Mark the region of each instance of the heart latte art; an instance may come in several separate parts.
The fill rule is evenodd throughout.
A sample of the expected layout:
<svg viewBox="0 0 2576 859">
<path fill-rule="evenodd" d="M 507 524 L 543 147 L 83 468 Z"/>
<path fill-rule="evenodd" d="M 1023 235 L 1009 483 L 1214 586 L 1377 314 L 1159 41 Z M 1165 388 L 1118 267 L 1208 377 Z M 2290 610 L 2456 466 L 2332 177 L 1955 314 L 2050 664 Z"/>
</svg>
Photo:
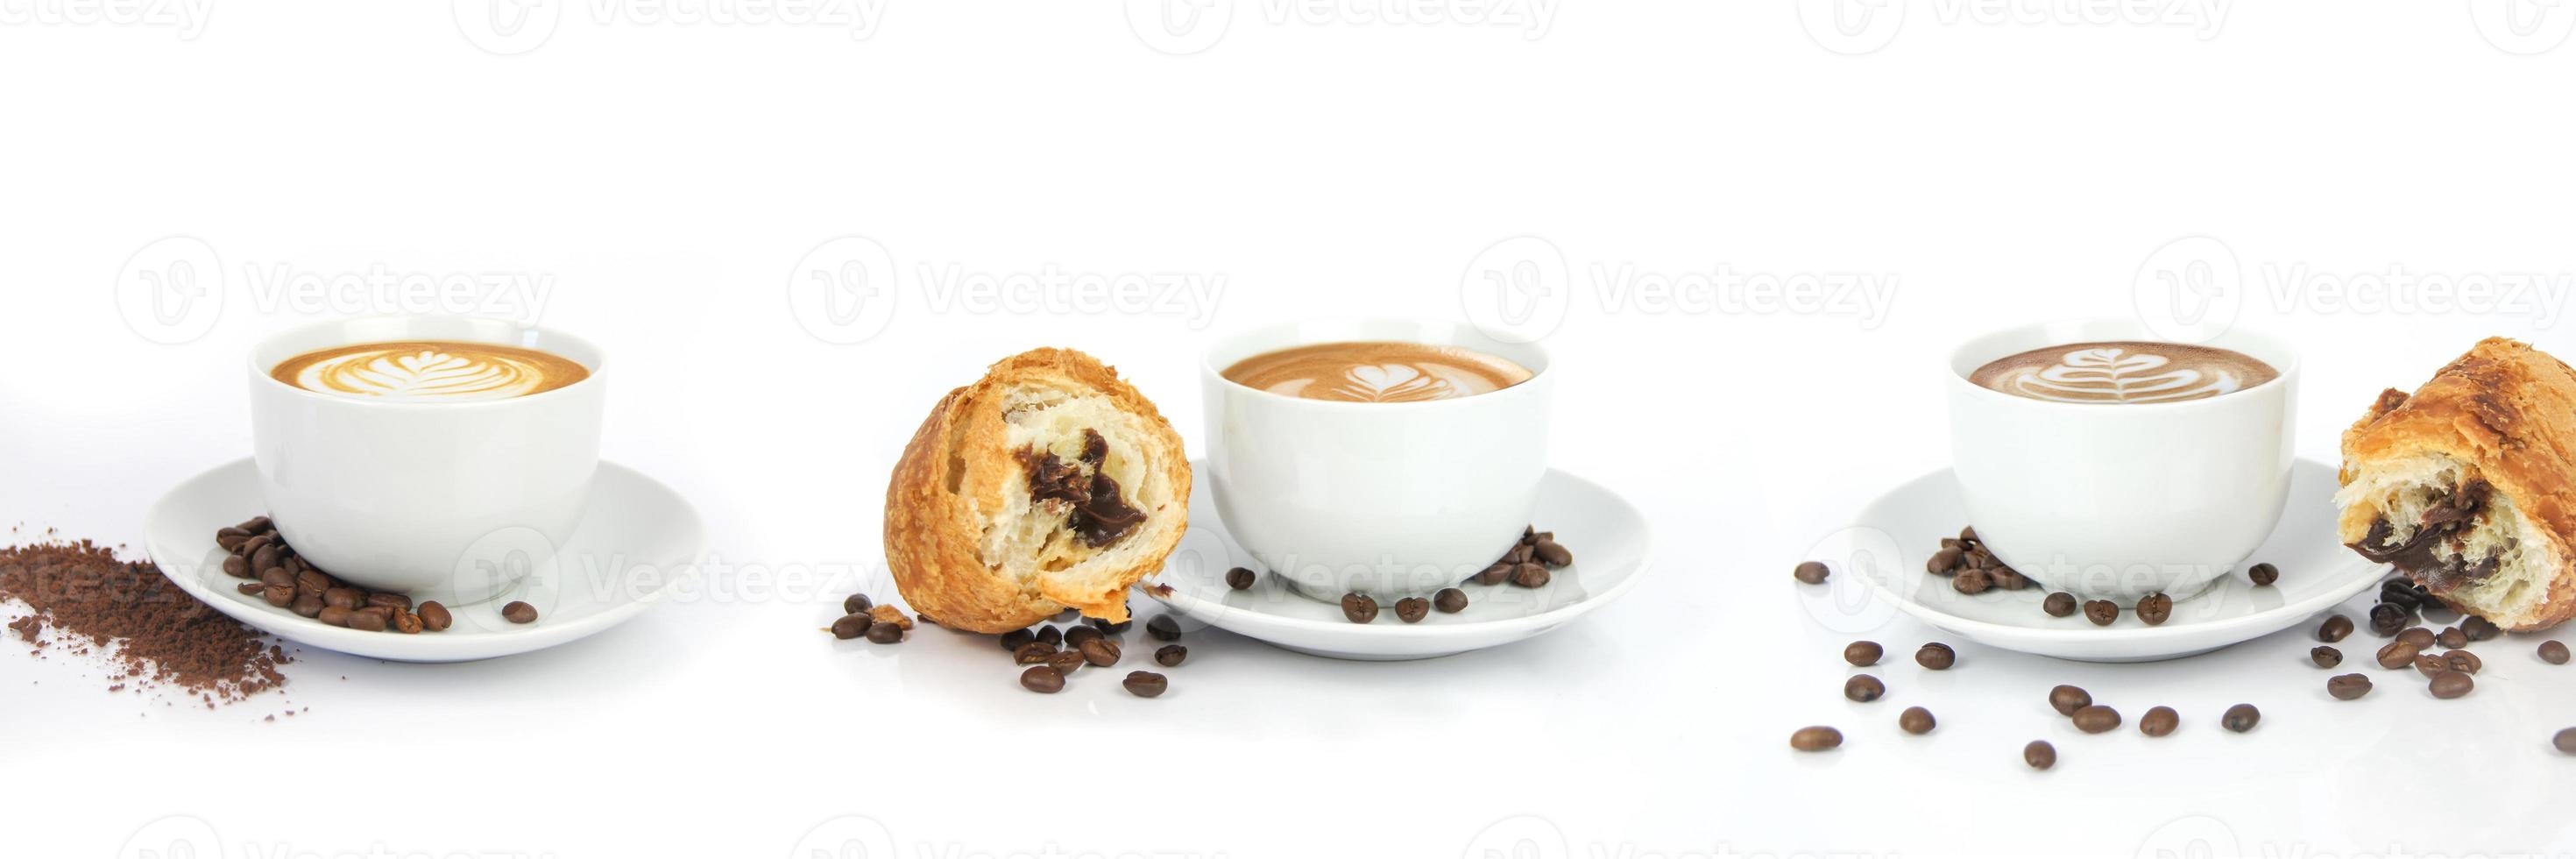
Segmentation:
<svg viewBox="0 0 2576 859">
<path fill-rule="evenodd" d="M 1417 402 L 1458 398 L 1493 392 L 1529 380 L 1532 372 L 1508 360 L 1463 348 L 1399 342 L 1342 342 L 1300 347 L 1262 354 L 1236 363 L 1222 372 L 1224 377 L 1239 384 L 1287 396 L 1321 400 L 1374 403 Z"/>
<path fill-rule="evenodd" d="M 1988 363 L 1972 374 L 1970 381 L 1984 388 L 2027 398 L 2066 403 L 2121 404 L 2153 404 L 2219 397 L 2271 381 L 2279 375 L 2271 365 L 2241 353 L 2208 346 L 2131 341 L 2067 344 L 2025 352 Z"/>
<path fill-rule="evenodd" d="M 541 393 L 587 379 L 589 370 L 577 362 L 542 351 L 495 344 L 449 341 L 402 341 L 351 345 L 305 353 L 278 364 L 269 374 L 278 381 L 301 389 L 329 395 L 396 401 L 459 402 L 505 399 Z"/>
</svg>

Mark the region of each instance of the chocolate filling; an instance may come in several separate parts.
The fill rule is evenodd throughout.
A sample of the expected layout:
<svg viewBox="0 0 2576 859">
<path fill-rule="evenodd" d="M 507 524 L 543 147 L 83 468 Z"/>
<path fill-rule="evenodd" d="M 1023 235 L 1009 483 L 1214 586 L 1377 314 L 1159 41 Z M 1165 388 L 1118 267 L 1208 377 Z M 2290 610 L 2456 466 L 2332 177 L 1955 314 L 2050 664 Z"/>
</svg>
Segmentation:
<svg viewBox="0 0 2576 859">
<path fill-rule="evenodd" d="M 1142 511 L 1126 503 L 1117 481 L 1098 471 L 1107 454 L 1107 441 L 1095 430 L 1085 428 L 1083 445 L 1077 461 L 1068 463 L 1054 453 L 1023 450 L 1016 455 L 1023 464 L 1033 503 L 1060 500 L 1070 503 L 1066 524 L 1086 546 L 1097 549 L 1114 544 L 1146 519 Z"/>
<path fill-rule="evenodd" d="M 2500 557 L 2491 556 L 2471 564 L 2455 547 L 2446 560 L 2436 550 L 2455 541 L 2457 533 L 2471 528 L 2491 495 L 2492 487 L 2484 480 L 2475 480 L 2426 511 L 2418 528 L 2405 541 L 2392 543 L 2393 526 L 2384 516 L 2375 521 L 2363 540 L 2348 546 L 2372 562 L 2390 564 L 2443 590 L 2486 578 L 2500 567 Z"/>
</svg>

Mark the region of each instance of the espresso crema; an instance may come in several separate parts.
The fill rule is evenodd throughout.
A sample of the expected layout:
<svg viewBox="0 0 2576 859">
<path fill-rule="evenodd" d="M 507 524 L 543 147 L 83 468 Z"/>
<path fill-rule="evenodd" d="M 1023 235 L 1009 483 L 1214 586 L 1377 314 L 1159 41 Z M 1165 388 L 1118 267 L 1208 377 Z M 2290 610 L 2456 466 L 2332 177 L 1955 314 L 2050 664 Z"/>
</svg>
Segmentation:
<svg viewBox="0 0 2576 859">
<path fill-rule="evenodd" d="M 2055 402 L 2098 404 L 2147 404 L 2187 401 L 2224 396 L 2277 379 L 2278 371 L 2262 361 L 2235 351 L 2206 346 L 2138 341 L 2105 341 L 2062 345 L 2028 351 L 1990 362 L 1972 373 L 1969 381 L 1982 387 L 2016 396 Z"/>
<path fill-rule="evenodd" d="M 1319 400 L 1372 403 L 1418 402 L 1459 398 L 1494 392 L 1527 381 L 1534 373 L 1509 360 L 1460 347 L 1398 342 L 1336 342 L 1278 350 L 1242 360 L 1222 371 L 1225 379 L 1250 387 L 1287 396 Z"/>
<path fill-rule="evenodd" d="M 366 399 L 429 402 L 463 402 L 506 399 L 541 393 L 570 385 L 589 377 L 589 370 L 578 362 L 538 350 L 495 344 L 454 341 L 397 341 L 342 346 L 305 353 L 283 361 L 269 375 L 287 385 L 321 394 Z"/>
</svg>

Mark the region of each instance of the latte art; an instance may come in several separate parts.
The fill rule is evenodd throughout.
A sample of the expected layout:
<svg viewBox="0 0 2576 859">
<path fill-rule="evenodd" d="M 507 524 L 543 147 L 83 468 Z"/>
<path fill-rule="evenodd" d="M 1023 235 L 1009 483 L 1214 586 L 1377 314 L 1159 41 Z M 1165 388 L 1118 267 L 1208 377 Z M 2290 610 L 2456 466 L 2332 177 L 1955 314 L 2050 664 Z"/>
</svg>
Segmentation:
<svg viewBox="0 0 2576 859">
<path fill-rule="evenodd" d="M 1227 380 L 1273 393 L 1309 399 L 1371 403 L 1424 402 L 1485 394 L 1527 381 L 1533 373 L 1510 361 L 1464 348 L 1397 342 L 1346 342 L 1321 344 L 1266 353 L 1234 364 L 1222 373 Z"/>
<path fill-rule="evenodd" d="M 397 401 L 462 402 L 504 399 L 531 395 L 570 385 L 588 377 L 589 370 L 577 362 L 542 351 L 495 344 L 451 341 L 405 341 L 351 345 L 305 353 L 278 364 L 269 374 L 282 383 L 308 391 L 339 396 Z"/>
<path fill-rule="evenodd" d="M 2194 345 L 2129 341 L 2068 344 L 2026 352 L 1994 361 L 1976 370 L 1969 381 L 1982 387 L 2017 396 L 2055 402 L 2101 404 L 2146 404 L 2187 401 L 2224 396 L 2274 380 L 2278 371 L 2259 360 L 2230 350 Z"/>
</svg>

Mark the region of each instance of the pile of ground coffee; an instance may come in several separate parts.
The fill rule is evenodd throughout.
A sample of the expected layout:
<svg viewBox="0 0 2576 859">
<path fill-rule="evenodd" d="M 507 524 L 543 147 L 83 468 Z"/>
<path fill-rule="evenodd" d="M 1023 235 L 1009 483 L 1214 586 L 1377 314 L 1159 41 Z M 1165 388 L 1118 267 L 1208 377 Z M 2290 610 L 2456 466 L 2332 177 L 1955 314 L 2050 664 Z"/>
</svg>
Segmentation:
<svg viewBox="0 0 2576 859">
<path fill-rule="evenodd" d="M 32 613 L 7 624 L 17 639 L 41 655 L 49 650 L 76 656 L 98 654 L 110 663 L 110 692 L 133 686 L 164 686 L 200 701 L 207 707 L 239 702 L 286 683 L 278 667 L 293 660 L 262 634 L 206 606 L 177 587 L 148 562 L 120 561 L 111 550 L 88 541 L 64 542 L 49 537 L 46 541 L 0 549 L 0 599 L 24 603 Z"/>
</svg>

